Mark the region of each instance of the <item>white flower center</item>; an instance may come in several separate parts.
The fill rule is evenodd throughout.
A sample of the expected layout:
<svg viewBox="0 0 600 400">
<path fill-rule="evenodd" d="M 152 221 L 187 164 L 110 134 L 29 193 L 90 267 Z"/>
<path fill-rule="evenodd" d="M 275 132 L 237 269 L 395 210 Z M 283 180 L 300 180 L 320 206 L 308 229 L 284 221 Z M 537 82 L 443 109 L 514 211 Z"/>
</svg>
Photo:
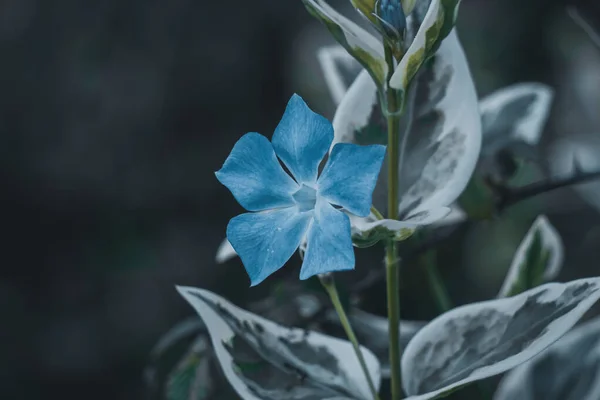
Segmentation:
<svg viewBox="0 0 600 400">
<path fill-rule="evenodd" d="M 314 209 L 316 204 L 316 200 L 317 194 L 315 189 L 306 185 L 302 184 L 302 186 L 297 192 L 293 194 L 293 197 L 296 202 L 299 209 L 302 212 Z"/>
</svg>

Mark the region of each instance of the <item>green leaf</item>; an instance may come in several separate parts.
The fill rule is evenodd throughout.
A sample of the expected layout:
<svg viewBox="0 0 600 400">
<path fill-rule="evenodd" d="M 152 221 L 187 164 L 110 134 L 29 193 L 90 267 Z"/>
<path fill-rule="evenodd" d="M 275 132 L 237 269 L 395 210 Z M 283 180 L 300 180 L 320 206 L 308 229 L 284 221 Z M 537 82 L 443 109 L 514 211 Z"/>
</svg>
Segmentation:
<svg viewBox="0 0 600 400">
<path fill-rule="evenodd" d="M 441 4 L 444 12 L 443 22 L 441 26 L 437 41 L 432 47 L 432 52 L 437 51 L 443 39 L 447 37 L 455 26 L 458 14 L 460 4 L 461 0 L 441 0 Z"/>
<path fill-rule="evenodd" d="M 365 17 L 373 24 L 377 25 L 381 22 L 372 14 L 376 14 L 376 8 L 377 0 L 350 0 L 353 6 Z"/>
<path fill-rule="evenodd" d="M 457 203 L 468 216 L 471 219 L 483 220 L 492 218 L 494 211 L 494 195 L 489 186 L 486 184 L 481 175 L 476 172 L 472 177 L 465 189 L 458 199 Z"/>
<path fill-rule="evenodd" d="M 562 264 L 564 252 L 562 242 L 558 233 L 544 215 L 537 218 L 519 246 L 511 264 L 509 271 L 500 292 L 499 297 L 510 297 L 536 287 L 556 277 L 560 271 Z"/>
</svg>

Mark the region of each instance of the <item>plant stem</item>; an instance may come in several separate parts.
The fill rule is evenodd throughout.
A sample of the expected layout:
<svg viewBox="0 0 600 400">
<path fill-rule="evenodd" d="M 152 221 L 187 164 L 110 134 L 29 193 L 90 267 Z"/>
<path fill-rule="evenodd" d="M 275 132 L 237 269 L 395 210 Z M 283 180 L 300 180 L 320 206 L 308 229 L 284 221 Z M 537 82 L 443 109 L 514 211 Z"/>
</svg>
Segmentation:
<svg viewBox="0 0 600 400">
<path fill-rule="evenodd" d="M 360 346 L 351 325 L 346 313 L 341 303 L 335 282 L 332 274 L 328 274 L 324 275 L 319 275 L 320 282 L 328 294 L 336 312 L 337 313 L 343 328 L 348 338 L 352 344 L 356 355 L 367 380 L 368 385 L 374 400 L 380 400 L 375 386 L 368 369 L 363 355 L 360 350 Z"/>
<path fill-rule="evenodd" d="M 495 193 L 496 197 L 495 212 L 498 214 L 502 213 L 505 209 L 515 204 L 544 193 L 568 186 L 589 182 L 600 178 L 600 170 L 584 172 L 578 170 L 572 175 L 567 177 L 553 178 L 536 182 L 518 187 L 509 187 L 501 185 L 496 185 L 492 183 L 490 186 Z"/>
<path fill-rule="evenodd" d="M 395 241 L 389 240 L 386 246 L 386 270 L 387 304 L 389 327 L 389 357 L 390 363 L 392 400 L 402 399 L 401 370 L 400 360 L 401 350 L 399 333 L 400 319 L 399 272 L 399 258 L 397 252 L 397 246 Z M 399 148 L 400 109 L 397 103 L 397 94 L 395 90 L 390 87 L 386 88 L 388 134 L 387 139 L 388 163 L 388 219 L 398 219 L 398 200 Z M 388 82 L 394 70 L 394 61 L 391 49 L 387 45 L 384 50 L 388 67 Z"/>
<path fill-rule="evenodd" d="M 426 252 L 422 257 L 425 267 L 432 292 L 439 308 L 442 312 L 446 312 L 452 308 L 452 303 L 449 295 L 437 268 L 437 253 L 435 249 L 433 249 Z"/>
<path fill-rule="evenodd" d="M 384 219 L 383 215 L 379 212 L 379 210 L 373 206 L 371 206 L 371 211 L 375 216 L 378 220 L 380 220 Z"/>
<path fill-rule="evenodd" d="M 390 344 L 389 349 L 390 372 L 392 396 L 392 400 L 397 400 L 402 399 L 401 372 L 400 358 L 402 349 L 401 349 L 399 333 L 400 319 L 400 303 L 398 282 L 399 282 L 398 260 L 397 253 L 396 242 L 390 240 L 386 247 L 386 276 L 387 298 L 387 304 L 389 328 L 389 340 Z"/>
</svg>

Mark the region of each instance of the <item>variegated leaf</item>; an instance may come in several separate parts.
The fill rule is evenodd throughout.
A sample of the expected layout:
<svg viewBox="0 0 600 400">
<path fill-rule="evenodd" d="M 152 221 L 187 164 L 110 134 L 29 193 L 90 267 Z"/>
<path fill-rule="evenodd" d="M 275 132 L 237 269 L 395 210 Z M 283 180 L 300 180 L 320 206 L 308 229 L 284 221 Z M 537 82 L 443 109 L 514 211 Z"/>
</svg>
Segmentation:
<svg viewBox="0 0 600 400">
<path fill-rule="evenodd" d="M 406 92 L 409 85 L 423 64 L 432 54 L 433 47 L 438 40 L 439 35 L 444 22 L 444 10 L 441 4 L 441 0 L 430 0 L 428 5 L 426 0 L 419 2 L 413 14 L 413 20 L 419 20 L 418 15 L 420 10 L 427 10 L 420 23 L 418 29 L 411 41 L 410 45 L 400 61 L 389 82 L 390 86 L 395 89 Z"/>
<path fill-rule="evenodd" d="M 283 327 L 270 321 L 241 309 L 215 294 L 205 290 L 187 287 L 178 287 L 179 292 L 196 310 L 208 328 L 216 356 L 226 377 L 239 396 L 245 400 L 279 400 L 283 398 L 302 400 L 317 399 L 370 399 L 370 394 L 366 379 L 349 342 L 306 330 Z M 380 380 L 380 366 L 375 356 L 363 347 L 362 351 L 372 378 L 378 387 Z"/>
<path fill-rule="evenodd" d="M 494 400 L 593 400 L 600 399 L 600 317 L 577 327 L 554 344 L 543 354 L 509 372 L 501 381 L 494 396 Z"/>
<path fill-rule="evenodd" d="M 374 25 L 378 24 L 379 22 L 375 15 L 376 13 L 376 9 L 378 1 L 376 0 L 350 0 L 351 4 L 366 18 Z"/>
<path fill-rule="evenodd" d="M 469 69 L 461 46 L 454 31 L 443 43 L 435 57 L 424 66 L 415 85 L 414 101 L 410 101 L 401 126 L 408 129 L 402 131 L 401 150 L 403 157 L 400 173 L 400 204 L 401 220 L 406 220 L 417 214 L 425 213 L 443 218 L 449 211 L 446 207 L 456 199 L 468 182 L 477 161 L 481 144 L 481 126 L 476 94 Z M 350 142 L 360 144 L 387 144 L 386 123 L 379 104 L 376 87 L 364 71 L 352 85 L 337 110 L 333 120 L 335 136 L 334 142 Z M 385 213 L 387 194 L 387 171 L 382 169 L 373 199 L 375 206 Z M 372 218 L 365 223 L 373 223 Z"/>
<path fill-rule="evenodd" d="M 545 216 L 538 216 L 532 226 L 519 246 L 516 252 L 498 297 L 507 297 L 515 295 L 538 286 L 555 278 L 560 271 L 564 257 L 564 250 L 561 238 L 558 233 Z"/>
<path fill-rule="evenodd" d="M 548 117 L 553 97 L 553 90 L 546 85 L 539 83 L 519 83 L 496 91 L 482 99 L 479 103 L 482 122 L 482 146 L 476 174 L 472 179 L 460 198 L 460 204 L 453 205 L 453 209 L 461 210 L 460 212 L 444 219 L 437 224 L 442 226 L 462 221 L 469 216 L 476 218 L 487 218 L 492 214 L 493 200 L 493 195 L 483 181 L 481 177 L 491 175 L 496 177 L 510 175 L 515 173 L 508 173 L 500 157 L 500 153 L 510 148 L 512 152 L 517 152 L 519 157 L 532 158 L 534 154 L 526 148 L 520 146 L 521 142 L 534 147 L 539 141 Z M 463 211 L 461 204 L 468 212 Z"/>
<path fill-rule="evenodd" d="M 591 172 L 600 170 L 600 133 L 585 135 L 571 135 L 554 143 L 549 155 L 550 169 L 553 175 L 557 177 L 569 177 L 581 172 Z M 600 181 L 593 181 L 572 186 L 582 198 L 589 204 L 600 211 Z"/>
<path fill-rule="evenodd" d="M 548 117 L 553 97 L 553 91 L 549 86 L 539 83 L 519 83 L 498 90 L 482 99 L 479 106 L 481 114 L 483 139 L 482 156 L 491 156 L 514 141 L 521 141 L 531 145 L 537 145 L 541 137 L 543 129 Z"/>
<path fill-rule="evenodd" d="M 389 378 L 390 374 L 389 357 L 389 327 L 387 318 L 368 313 L 358 309 L 351 309 L 348 314 L 349 319 L 354 331 L 357 336 L 359 343 L 372 351 L 379 360 L 384 378 Z M 419 330 L 423 328 L 427 323 L 426 321 L 420 321 L 402 320 L 400 324 L 400 340 L 401 348 L 404 349 Z M 338 327 L 339 331 L 343 334 L 342 328 L 338 316 L 335 312 L 331 311 L 326 316 L 328 322 Z"/>
<path fill-rule="evenodd" d="M 407 41 L 410 45 L 400 61 L 398 66 L 390 81 L 390 87 L 406 92 L 412 80 L 421 66 L 438 50 L 442 42 L 451 32 L 454 27 L 460 3 L 460 0 L 419 0 L 407 20 Z"/>
<path fill-rule="evenodd" d="M 353 244 L 357 247 L 369 247 L 380 241 L 386 240 L 390 240 L 400 241 L 405 240 L 411 236 L 419 226 L 429 225 L 443 218 L 451 212 L 450 208 L 444 207 L 415 213 L 408 216 L 401 221 L 388 219 L 377 219 L 373 213 L 364 218 L 350 215 Z"/>
<path fill-rule="evenodd" d="M 341 46 L 336 45 L 323 47 L 316 53 L 328 88 L 335 105 L 339 105 L 351 83 L 354 81 L 362 69 L 361 65 Z"/>
<path fill-rule="evenodd" d="M 600 297 L 600 278 L 588 278 L 565 283 L 550 283 L 530 290 L 513 297 L 471 304 L 454 309 L 435 319 L 416 334 L 407 347 L 402 358 L 403 386 L 409 400 L 424 400 L 442 397 L 452 391 L 469 383 L 505 372 L 527 361 L 547 348 L 567 332 Z"/>
<path fill-rule="evenodd" d="M 330 6 L 323 0 L 302 0 L 308 11 L 316 18 L 323 23 L 334 37 L 369 73 L 378 86 L 384 87 L 388 69 L 384 56 L 383 42 L 379 40 L 355 23 L 343 16 Z"/>
</svg>

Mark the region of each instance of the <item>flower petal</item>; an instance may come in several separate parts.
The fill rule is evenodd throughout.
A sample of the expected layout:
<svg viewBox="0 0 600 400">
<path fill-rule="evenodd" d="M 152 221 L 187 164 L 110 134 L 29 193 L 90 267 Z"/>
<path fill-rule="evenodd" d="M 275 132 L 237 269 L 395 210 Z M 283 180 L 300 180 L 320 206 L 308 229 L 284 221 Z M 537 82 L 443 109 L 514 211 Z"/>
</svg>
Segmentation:
<svg viewBox="0 0 600 400">
<path fill-rule="evenodd" d="M 296 207 L 289 207 L 284 209 L 272 210 L 256 213 L 245 213 L 230 220 L 227 229 L 227 238 L 240 257 L 251 280 L 251 287 L 259 284 L 270 275 L 281 268 L 290 258 L 296 250 L 305 234 L 311 220 L 312 212 L 300 213 Z"/>
<path fill-rule="evenodd" d="M 291 195 L 300 188 L 283 169 L 276 157 L 273 147 L 266 137 L 254 132 L 243 135 L 236 143 L 221 169 L 215 173 L 218 180 L 231 191 L 236 200 L 245 208 L 250 211 L 260 211 L 272 208 L 292 206 L 294 201 Z"/>
<path fill-rule="evenodd" d="M 350 270 L 354 268 L 355 261 L 351 237 L 351 231 L 350 222 L 348 216 L 342 212 L 335 209 L 333 206 L 323 199 L 318 199 L 315 211 L 315 217 L 307 235 L 307 247 L 304 260 L 300 274 L 300 279 L 304 280 L 318 274 L 336 271 Z"/>
<path fill-rule="evenodd" d="M 334 204 L 341 206 L 352 213 L 363 217 L 369 215 L 372 202 L 372 195 L 385 155 L 386 146 L 378 145 L 363 146 L 345 143 L 339 143 L 334 146 L 324 169 L 318 181 L 318 188 L 319 194 Z"/>
<path fill-rule="evenodd" d="M 277 155 L 289 169 L 299 183 L 314 183 L 316 179 L 319 165 L 329 148 L 333 139 L 333 127 L 327 119 L 313 112 L 299 95 L 294 94 L 289 101 L 284 114 L 274 133 L 272 140 L 273 146 Z"/>
</svg>

